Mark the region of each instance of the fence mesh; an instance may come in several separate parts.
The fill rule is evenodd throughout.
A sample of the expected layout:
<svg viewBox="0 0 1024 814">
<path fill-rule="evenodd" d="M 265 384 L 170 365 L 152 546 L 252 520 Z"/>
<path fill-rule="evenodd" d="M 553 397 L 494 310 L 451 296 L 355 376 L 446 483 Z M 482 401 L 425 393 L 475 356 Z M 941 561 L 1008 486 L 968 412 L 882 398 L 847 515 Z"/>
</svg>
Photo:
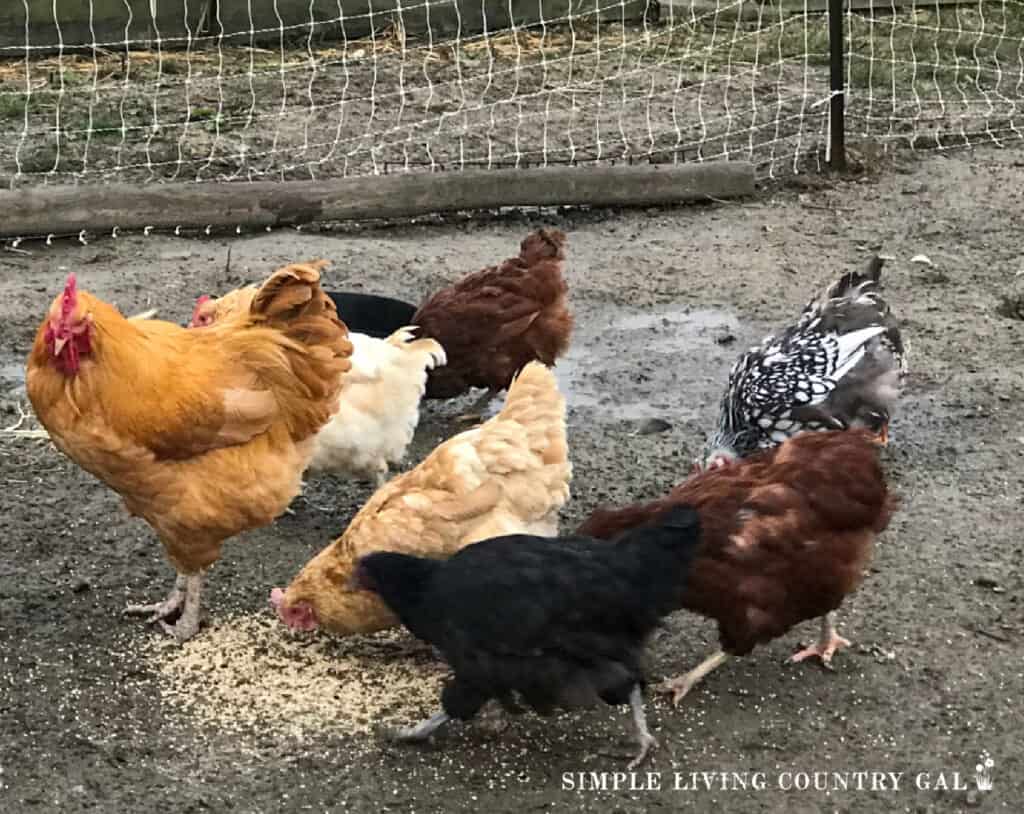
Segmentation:
<svg viewBox="0 0 1024 814">
<path fill-rule="evenodd" d="M 296 179 L 394 172 L 639 160 L 674 162 L 722 158 L 752 160 L 763 175 L 786 174 L 821 163 L 827 139 L 829 42 L 824 0 L 770 2 L 687 0 L 647 6 L 634 0 L 540 0 L 525 7 L 516 0 L 449 0 L 442 2 L 275 0 L 271 5 L 243 0 L 13 0 L 12 23 L 0 37 L 0 173 L 7 184 Z M 1018 137 L 1024 89 L 1024 1 L 1014 0 L 906 7 L 895 0 L 866 11 L 854 0 L 846 15 L 848 130 L 851 137 L 937 148 Z"/>
</svg>

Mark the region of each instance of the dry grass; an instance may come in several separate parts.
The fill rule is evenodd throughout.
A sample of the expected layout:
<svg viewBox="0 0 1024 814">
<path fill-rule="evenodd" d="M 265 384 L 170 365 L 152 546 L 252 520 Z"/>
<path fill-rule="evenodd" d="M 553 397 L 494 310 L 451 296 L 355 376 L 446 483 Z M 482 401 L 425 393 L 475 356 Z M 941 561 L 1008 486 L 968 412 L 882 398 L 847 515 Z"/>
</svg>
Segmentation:
<svg viewBox="0 0 1024 814">
<path fill-rule="evenodd" d="M 775 162 L 792 150 L 813 154 L 822 128 L 823 100 L 828 99 L 828 18 L 821 14 L 782 14 L 766 3 L 760 20 L 730 18 L 736 5 L 658 25 L 574 23 L 512 30 L 456 41 L 415 39 L 395 20 L 370 37 L 346 42 L 294 42 L 282 49 L 228 45 L 183 51 L 77 54 L 0 63 L 0 174 L 45 177 L 48 182 L 300 178 L 385 172 L 397 167 L 581 161 L 620 156 L 729 157 L 749 144 L 749 160 Z M 847 18 L 850 132 L 890 140 L 999 128 L 1018 111 L 1024 67 L 1024 3 L 1011 0 L 949 9 L 905 9 L 893 14 L 853 14 Z"/>
<path fill-rule="evenodd" d="M 437 710 L 441 684 L 446 674 L 444 665 L 424 655 L 398 655 L 394 652 L 414 640 L 400 630 L 337 640 L 323 635 L 292 635 L 269 613 L 222 619 L 182 647 L 168 639 L 152 639 L 147 645 L 147 658 L 160 679 L 164 703 L 229 733 L 259 732 L 299 739 L 313 731 L 335 730 L 338 734 L 367 735 L 378 723 L 409 724 Z"/>
</svg>

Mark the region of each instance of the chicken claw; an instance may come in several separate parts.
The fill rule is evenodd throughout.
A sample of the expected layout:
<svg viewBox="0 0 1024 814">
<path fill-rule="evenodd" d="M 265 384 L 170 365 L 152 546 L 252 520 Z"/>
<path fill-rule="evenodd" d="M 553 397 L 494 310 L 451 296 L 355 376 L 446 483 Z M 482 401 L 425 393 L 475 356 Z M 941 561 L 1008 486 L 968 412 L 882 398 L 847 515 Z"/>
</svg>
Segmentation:
<svg viewBox="0 0 1024 814">
<path fill-rule="evenodd" d="M 505 731 L 510 725 L 509 714 L 500 704 L 492 702 L 484 706 L 477 718 L 479 728 L 492 735 L 498 735 Z"/>
<path fill-rule="evenodd" d="M 728 655 L 723 651 L 717 651 L 702 662 L 697 667 L 682 675 L 664 682 L 659 688 L 661 692 L 671 694 L 673 707 L 677 707 L 684 696 L 709 673 L 721 665 L 728 659 Z"/>
<path fill-rule="evenodd" d="M 833 669 L 831 665 L 832 657 L 837 650 L 851 645 L 850 641 L 838 635 L 833 620 L 833 614 L 830 613 L 823 617 L 821 623 L 821 634 L 818 642 L 797 652 L 788 660 L 792 663 L 798 663 L 812 657 L 819 657 L 824 667 L 828 669 Z"/>
<path fill-rule="evenodd" d="M 405 743 L 413 743 L 425 741 L 439 728 L 450 720 L 450 716 L 442 711 L 416 725 L 409 727 L 385 730 L 385 736 L 390 740 Z"/>
<path fill-rule="evenodd" d="M 660 747 L 659 741 L 652 735 L 648 733 L 640 742 L 640 746 L 637 753 L 627 766 L 627 770 L 631 771 L 635 769 L 645 761 L 651 753 Z"/>
<path fill-rule="evenodd" d="M 164 632 L 175 637 L 181 643 L 191 638 L 199 630 L 201 621 L 201 597 L 203 574 L 178 575 L 174 590 L 163 603 L 148 606 L 134 605 L 125 609 L 126 614 L 153 613 L 148 622 L 157 623 Z M 173 625 L 165 620 L 179 609 L 181 614 Z"/>
<path fill-rule="evenodd" d="M 129 605 L 124 608 L 123 615 L 150 615 L 146 623 L 152 623 L 163 620 L 180 610 L 184 604 L 185 596 L 186 579 L 183 575 L 179 575 L 172 590 L 164 601 L 155 604 Z"/>
</svg>

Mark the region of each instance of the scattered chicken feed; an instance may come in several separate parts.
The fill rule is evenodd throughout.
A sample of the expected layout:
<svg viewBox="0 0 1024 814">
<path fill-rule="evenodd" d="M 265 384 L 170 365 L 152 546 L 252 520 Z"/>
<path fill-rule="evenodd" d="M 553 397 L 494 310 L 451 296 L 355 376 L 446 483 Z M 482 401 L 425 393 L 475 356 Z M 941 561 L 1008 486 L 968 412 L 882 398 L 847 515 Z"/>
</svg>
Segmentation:
<svg viewBox="0 0 1024 814">
<path fill-rule="evenodd" d="M 379 723 L 408 724 L 436 710 L 446 667 L 402 630 L 388 631 L 372 635 L 337 639 L 325 634 L 292 634 L 269 614 L 237 615 L 216 622 L 182 647 L 169 639 L 153 639 L 147 656 L 162 679 L 161 689 L 165 702 L 227 732 L 257 731 L 298 738 L 330 728 L 341 734 L 369 734 Z"/>
</svg>

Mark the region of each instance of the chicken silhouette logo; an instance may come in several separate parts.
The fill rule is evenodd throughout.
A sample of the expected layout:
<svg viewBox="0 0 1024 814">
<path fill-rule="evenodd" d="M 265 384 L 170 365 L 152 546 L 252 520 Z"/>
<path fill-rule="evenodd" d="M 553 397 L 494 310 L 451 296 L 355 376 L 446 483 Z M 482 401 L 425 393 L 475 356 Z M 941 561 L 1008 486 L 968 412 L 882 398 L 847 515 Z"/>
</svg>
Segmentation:
<svg viewBox="0 0 1024 814">
<path fill-rule="evenodd" d="M 994 766 L 994 761 L 986 750 L 979 758 L 980 762 L 975 766 L 975 781 L 979 791 L 987 791 L 991 790 L 993 785 L 992 774 L 992 770 Z"/>
</svg>

